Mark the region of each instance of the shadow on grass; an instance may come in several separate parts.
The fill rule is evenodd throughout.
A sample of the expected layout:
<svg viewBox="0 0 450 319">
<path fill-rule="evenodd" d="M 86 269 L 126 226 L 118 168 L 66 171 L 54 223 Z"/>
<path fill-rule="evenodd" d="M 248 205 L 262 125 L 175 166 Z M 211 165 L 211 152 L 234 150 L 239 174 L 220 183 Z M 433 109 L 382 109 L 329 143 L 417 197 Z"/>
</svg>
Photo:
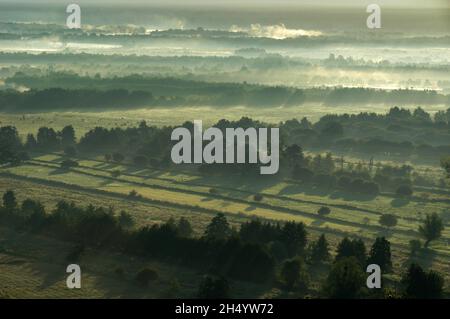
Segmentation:
<svg viewBox="0 0 450 319">
<path fill-rule="evenodd" d="M 315 196 L 326 197 L 328 196 L 331 199 L 342 199 L 346 201 L 357 201 L 361 202 L 366 201 L 371 201 L 377 197 L 372 195 L 356 194 L 352 193 L 344 192 L 337 190 L 330 189 L 318 187 L 313 185 L 300 185 L 292 184 L 287 186 L 280 191 L 278 195 L 283 196 L 283 195 L 287 196 L 297 194 L 311 195 Z"/>
<path fill-rule="evenodd" d="M 411 201 L 407 198 L 394 198 L 390 203 L 392 207 L 402 207 L 408 205 L 410 202 Z"/>
<path fill-rule="evenodd" d="M 386 227 L 387 228 L 383 228 L 378 231 L 376 237 L 385 237 L 387 239 L 391 237 L 395 232 L 393 229 L 390 229 Z"/>
<path fill-rule="evenodd" d="M 321 226 L 326 222 L 323 220 L 319 219 L 315 219 L 311 224 L 312 226 L 316 226 L 317 227 Z"/>
<path fill-rule="evenodd" d="M 120 166 L 120 165 L 113 163 L 100 163 L 93 166 L 95 167 L 95 168 L 103 170 L 108 170 L 115 169 Z"/>
<path fill-rule="evenodd" d="M 412 263 L 416 263 L 418 264 L 425 269 L 430 269 L 432 266 L 434 261 L 437 256 L 437 253 L 433 250 L 429 248 L 422 248 L 413 256 L 410 255 L 408 258 L 402 265 L 405 270 L 408 269 L 409 265 Z"/>
<path fill-rule="evenodd" d="M 285 196 L 297 194 L 313 195 L 320 196 L 327 196 L 331 193 L 327 190 L 321 189 L 313 186 L 311 185 L 300 185 L 292 184 L 283 188 L 283 189 L 277 194 L 281 196 L 283 195 Z"/>
<path fill-rule="evenodd" d="M 69 172 L 69 170 L 65 168 L 57 168 L 53 170 L 48 174 L 51 175 L 58 175 L 65 174 Z"/>
</svg>

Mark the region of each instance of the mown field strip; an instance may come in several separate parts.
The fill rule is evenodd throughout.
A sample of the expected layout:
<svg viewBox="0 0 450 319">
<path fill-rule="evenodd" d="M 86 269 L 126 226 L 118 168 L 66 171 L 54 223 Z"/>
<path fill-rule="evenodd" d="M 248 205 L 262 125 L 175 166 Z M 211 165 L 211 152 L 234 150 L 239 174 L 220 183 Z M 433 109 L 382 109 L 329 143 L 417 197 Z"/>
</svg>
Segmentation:
<svg viewBox="0 0 450 319">
<path fill-rule="evenodd" d="M 314 220 L 320 220 L 326 223 L 331 223 L 358 228 L 362 227 L 361 223 L 355 222 L 355 216 L 342 210 L 340 215 L 335 213 L 332 215 L 337 217 L 319 216 L 316 214 L 317 208 L 311 210 L 309 205 L 302 204 L 302 207 L 298 204 L 289 206 L 282 202 L 276 203 L 277 204 L 251 201 L 245 199 L 232 197 L 194 190 L 191 186 L 189 189 L 148 183 L 140 181 L 133 181 L 121 178 L 114 178 L 107 175 L 88 172 L 85 167 L 72 168 L 69 172 L 74 172 L 92 177 L 104 178 L 114 183 L 100 188 L 122 192 L 124 188 L 128 192 L 135 190 L 141 195 L 155 197 L 159 193 L 166 191 L 163 195 L 172 200 L 177 200 L 178 202 L 187 203 L 210 208 L 226 206 L 226 209 L 244 213 L 252 210 L 254 215 L 266 214 L 266 216 L 270 216 L 273 211 L 283 212 L 291 215 L 300 216 L 306 224 L 310 224 Z M 415 234 L 408 225 L 403 225 L 396 228 L 397 233 L 402 232 L 407 235 Z M 363 225 L 364 228 L 377 232 L 384 231 L 383 227 L 376 225 Z M 59 169 L 55 164 L 46 164 L 39 163 L 36 165 Z M 149 193 L 147 188 L 158 189 L 158 192 L 153 191 Z M 204 197 L 212 199 L 205 202 Z M 234 203 L 232 204 L 226 204 L 222 201 Z M 132 184 L 132 187 L 126 186 L 126 184 Z M 286 219 L 286 214 L 284 214 L 282 219 Z"/>
<path fill-rule="evenodd" d="M 380 215 L 387 212 L 396 214 L 403 219 L 407 220 L 420 222 L 423 218 L 420 214 L 416 218 L 409 216 L 405 216 L 404 211 L 408 209 L 415 210 L 424 208 L 413 207 L 406 203 L 401 203 L 398 207 L 387 202 L 394 202 L 399 199 L 394 194 L 388 193 L 383 193 L 369 201 L 370 205 L 364 203 L 368 200 L 358 196 L 352 206 L 348 204 L 348 199 L 336 197 L 332 199 L 330 194 L 323 194 L 318 195 L 306 194 L 308 191 L 301 187 L 301 183 L 287 179 L 280 180 L 277 186 L 284 184 L 287 189 L 296 189 L 288 196 L 279 195 L 285 191 L 279 188 L 276 193 L 263 192 L 256 190 L 245 190 L 236 186 L 236 182 L 235 177 L 231 178 L 231 187 L 224 186 L 227 176 L 220 176 L 220 180 L 208 183 L 198 183 L 196 179 L 206 178 L 197 172 L 185 169 L 179 167 L 171 168 L 170 171 L 158 168 L 141 168 L 130 164 L 106 162 L 95 158 L 79 157 L 80 163 L 84 166 L 97 170 L 110 173 L 113 169 L 122 171 L 123 175 L 172 182 L 170 183 L 185 184 L 190 187 L 195 186 L 208 188 L 212 187 L 242 195 L 253 195 L 257 193 L 261 193 L 266 196 L 291 201 L 300 202 L 317 205 L 325 205 L 333 207 L 364 212 L 371 214 Z M 418 206 L 426 204 L 436 211 L 443 207 L 450 207 L 450 200 L 447 196 L 430 199 L 425 199 L 421 197 L 412 196 L 410 200 Z M 59 163 L 63 158 L 60 153 L 46 153 L 33 160 L 45 162 Z M 378 210 L 372 209 L 373 205 L 373 201 L 377 201 L 375 206 L 380 206 Z M 166 177 L 154 176 L 158 172 L 162 173 Z M 208 176 L 207 178 L 213 181 L 218 178 Z M 323 201 L 324 196 L 327 197 L 327 202 Z M 444 191 L 442 195 L 446 195 L 448 191 Z M 146 175 L 141 173 L 146 171 Z M 133 173 L 129 172 L 133 169 Z M 177 175 L 173 175 L 174 171 Z"/>
<path fill-rule="evenodd" d="M 124 182 L 134 182 L 151 187 L 163 187 L 169 189 L 196 194 L 203 196 L 220 198 L 225 200 L 238 201 L 244 201 L 249 204 L 256 205 L 254 201 L 250 201 L 248 197 L 254 196 L 255 192 L 248 191 L 213 185 L 202 184 L 193 182 L 183 182 L 168 178 L 164 178 L 134 173 L 122 173 L 120 177 L 113 180 Z M 373 224 L 377 225 L 379 216 L 384 213 L 368 209 L 362 209 L 346 204 L 336 204 L 329 200 L 325 202 L 298 199 L 291 196 L 284 196 L 276 195 L 265 192 L 259 192 L 269 199 L 270 208 L 277 207 L 282 207 L 307 214 L 311 214 L 319 219 L 322 217 L 315 215 L 320 206 L 328 206 L 333 208 L 333 218 L 338 220 L 349 221 L 358 221 L 358 224 Z M 421 220 L 418 218 L 409 217 L 402 214 L 397 214 L 399 221 L 396 229 L 412 232 L 416 230 Z M 90 169 L 94 175 L 100 175 L 110 179 L 111 168 L 109 170 L 91 166 L 89 160 L 82 160 L 79 167 L 86 173 Z M 219 190 L 225 190 L 231 193 L 227 195 L 211 194 L 208 191 L 212 186 Z M 55 165 L 54 161 L 34 160 L 32 162 Z M 434 208 L 437 210 L 443 208 L 439 206 Z M 392 213 L 393 209 L 384 211 Z M 431 206 L 436 206 L 436 204 L 428 204 Z M 101 171 L 101 175 L 96 173 Z M 151 185 L 148 181 L 152 181 Z M 427 210 L 431 209 L 427 206 Z M 231 194 L 235 196 L 228 196 Z M 425 209 L 423 207 L 418 209 Z"/>
</svg>

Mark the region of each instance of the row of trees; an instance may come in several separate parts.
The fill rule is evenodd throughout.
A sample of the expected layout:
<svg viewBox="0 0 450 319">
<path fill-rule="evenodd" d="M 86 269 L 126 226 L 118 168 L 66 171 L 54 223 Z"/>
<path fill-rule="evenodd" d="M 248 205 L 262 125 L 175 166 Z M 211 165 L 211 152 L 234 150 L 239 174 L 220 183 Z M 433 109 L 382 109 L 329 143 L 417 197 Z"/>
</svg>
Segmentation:
<svg viewBox="0 0 450 319">
<path fill-rule="evenodd" d="M 26 92 L 10 91 L 0 91 L 0 111 L 27 112 L 36 112 L 60 110 L 60 111 L 77 110 L 87 110 L 95 108 L 121 108 L 128 107 L 145 106 L 154 102 L 152 94 L 145 91 L 129 91 L 122 89 L 103 90 L 83 89 L 75 89 L 51 88 L 42 90 L 31 90 Z"/>
<path fill-rule="evenodd" d="M 412 167 L 405 165 L 397 167 L 389 165 L 379 165 L 375 168 L 372 160 L 366 168 L 361 165 L 348 165 L 344 168 L 344 162 L 343 158 L 338 159 L 334 158 L 330 152 L 323 156 L 319 153 L 313 157 L 304 155 L 302 148 L 296 144 L 292 144 L 286 148 L 284 152 L 286 161 L 290 164 L 292 171 L 292 178 L 304 184 L 316 186 L 326 190 L 341 190 L 345 192 L 373 196 L 377 196 L 380 192 L 382 188 L 387 191 L 392 191 L 401 196 L 412 196 L 412 177 L 411 175 Z"/>
<path fill-rule="evenodd" d="M 159 127 L 149 126 L 143 121 L 138 127 L 120 128 L 110 128 L 96 127 L 81 137 L 77 144 L 74 129 L 70 124 L 59 131 L 46 127 L 41 127 L 36 134 L 29 134 L 23 144 L 19 138 L 17 130 L 13 127 L 2 127 L 2 137 L 0 141 L 0 156 L 3 163 L 11 160 L 11 152 L 16 161 L 27 157 L 19 154 L 31 150 L 49 151 L 64 150 L 67 156 L 74 156 L 78 152 L 101 152 L 118 161 L 125 159 L 124 153 L 130 154 L 133 163 L 140 166 L 153 165 L 170 165 L 170 151 L 173 144 L 170 137 L 173 127 Z M 326 116 L 314 125 L 305 118 L 301 121 L 291 120 L 280 124 L 282 135 L 280 143 L 281 156 L 280 161 L 282 167 L 292 169 L 292 177 L 301 181 L 310 182 L 327 187 L 332 187 L 337 184 L 337 180 L 344 175 L 355 181 L 355 188 L 344 179 L 341 184 L 342 188 L 354 192 L 355 189 L 371 195 L 377 195 L 377 188 L 385 188 L 394 191 L 403 184 L 412 184 L 411 167 L 406 166 L 396 167 L 384 165 L 375 167 L 372 159 L 366 168 L 347 164 L 344 171 L 344 159 L 336 160 L 329 152 L 324 156 L 318 154 L 312 157 L 304 155 L 303 150 L 296 142 L 300 140 L 303 145 L 308 145 L 308 137 L 297 134 L 298 130 L 309 131 L 318 131 L 327 143 L 333 140 L 343 132 L 343 125 L 339 122 L 354 123 L 345 116 Z M 250 172 L 257 172 L 257 165 L 242 164 L 230 165 L 211 164 L 201 166 L 201 171 L 207 174 L 214 172 L 246 174 Z M 220 120 L 214 126 L 223 130 L 228 127 L 243 127 L 243 128 L 268 126 L 267 124 L 244 117 L 237 121 Z M 367 143 L 372 149 L 381 143 L 368 139 Z M 447 146 L 440 146 L 442 154 L 448 155 L 450 151 Z M 192 122 L 187 122 L 182 125 L 192 131 L 193 127 Z M 399 145 L 393 145 L 392 150 L 396 152 L 400 149 Z M 359 121 L 366 118 L 362 116 L 351 116 Z M 363 151 L 365 155 L 370 154 L 372 150 L 368 149 Z M 374 119 L 383 118 L 383 115 L 377 115 Z M 359 179 L 363 179 L 366 183 L 362 184 Z M 446 161 L 444 157 L 443 162 L 444 169 Z M 341 145 L 346 140 L 340 140 Z M 352 152 L 349 148 L 345 152 Z"/>
</svg>

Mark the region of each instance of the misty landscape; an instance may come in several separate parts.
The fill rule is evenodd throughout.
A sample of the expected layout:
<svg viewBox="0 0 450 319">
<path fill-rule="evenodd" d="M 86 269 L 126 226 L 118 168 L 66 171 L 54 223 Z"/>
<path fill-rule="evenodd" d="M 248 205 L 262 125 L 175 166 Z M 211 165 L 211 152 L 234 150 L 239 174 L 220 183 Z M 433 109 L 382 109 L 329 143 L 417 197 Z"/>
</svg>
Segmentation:
<svg viewBox="0 0 450 319">
<path fill-rule="evenodd" d="M 342 298 L 351 299 L 450 298 L 450 9 L 447 1 L 380 1 L 382 28 L 369 29 L 366 24 L 368 3 L 346 0 L 338 7 L 330 0 L 319 5 L 312 1 L 213 1 L 124 2 L 106 1 L 80 1 L 81 28 L 68 28 L 66 5 L 56 1 L 0 1 L 0 278 L 0 298 Z M 279 170 L 274 175 L 262 175 L 256 163 L 214 163 L 176 164 L 171 157 L 173 131 L 181 126 L 194 134 L 196 119 L 224 133 L 229 128 L 279 128 Z M 66 266 L 76 263 L 82 270 L 82 289 L 66 288 Z M 381 288 L 368 288 L 366 267 L 376 263 L 382 273 Z"/>
</svg>

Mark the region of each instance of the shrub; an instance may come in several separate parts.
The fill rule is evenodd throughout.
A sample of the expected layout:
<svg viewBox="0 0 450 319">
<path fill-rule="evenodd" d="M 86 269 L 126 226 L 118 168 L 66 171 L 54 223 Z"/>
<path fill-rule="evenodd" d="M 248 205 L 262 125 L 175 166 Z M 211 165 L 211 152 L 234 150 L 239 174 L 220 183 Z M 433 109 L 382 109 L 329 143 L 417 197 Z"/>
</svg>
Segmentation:
<svg viewBox="0 0 450 319">
<path fill-rule="evenodd" d="M 428 244 L 433 240 L 435 240 L 442 236 L 441 235 L 441 234 L 445 227 L 443 222 L 440 216 L 436 213 L 430 213 L 432 214 L 427 214 L 426 217 L 421 226 L 419 226 L 419 230 L 420 234 L 424 237 L 426 241 L 424 245 L 424 247 L 428 247 Z"/>
<path fill-rule="evenodd" d="M 365 275 L 362 270 L 361 265 L 355 257 L 346 257 L 334 263 L 327 277 L 324 288 L 324 291 L 327 297 L 338 299 L 350 299 L 357 298 L 360 294 L 361 289 L 364 285 L 365 279 Z"/>
<path fill-rule="evenodd" d="M 412 190 L 411 186 L 404 184 L 402 185 L 400 185 L 396 190 L 396 194 L 400 196 L 403 196 L 408 197 L 412 195 L 413 194 L 413 190 Z"/>
<path fill-rule="evenodd" d="M 397 218 L 395 215 L 391 214 L 384 214 L 380 216 L 379 221 L 380 225 L 388 227 L 395 227 L 397 224 Z"/>
<path fill-rule="evenodd" d="M 137 274 L 135 278 L 136 283 L 140 286 L 143 287 L 147 287 L 151 281 L 156 281 L 154 280 L 158 279 L 158 275 L 156 271 L 153 270 L 148 268 L 145 268 L 140 271 Z"/>
<path fill-rule="evenodd" d="M 110 171 L 112 172 L 110 173 L 113 178 L 116 178 L 120 176 L 122 172 L 119 170 L 112 170 L 114 171 Z"/>
<path fill-rule="evenodd" d="M 76 161 L 72 160 L 66 160 L 62 161 L 60 165 L 61 167 L 62 168 L 67 169 L 73 167 L 78 167 L 79 165 L 80 164 Z"/>
<path fill-rule="evenodd" d="M 138 194 L 136 190 L 131 190 L 133 191 L 130 191 L 127 197 L 130 199 L 138 199 L 142 197 L 140 194 Z"/>
<path fill-rule="evenodd" d="M 325 206 L 323 206 L 318 209 L 318 214 L 321 216 L 325 216 L 330 214 L 331 212 L 330 208 Z"/>
<path fill-rule="evenodd" d="M 263 197 L 263 195 L 259 194 L 255 194 L 253 197 L 254 201 L 262 201 Z"/>
<path fill-rule="evenodd" d="M 126 211 L 121 211 L 120 215 L 118 217 L 118 222 L 121 227 L 125 228 L 129 228 L 133 226 L 134 225 L 134 221 L 131 215 L 131 214 L 124 212 Z"/>
<path fill-rule="evenodd" d="M 120 163 L 121 162 L 126 158 L 120 153 L 117 152 L 113 154 L 112 157 L 113 161 Z"/>
</svg>

